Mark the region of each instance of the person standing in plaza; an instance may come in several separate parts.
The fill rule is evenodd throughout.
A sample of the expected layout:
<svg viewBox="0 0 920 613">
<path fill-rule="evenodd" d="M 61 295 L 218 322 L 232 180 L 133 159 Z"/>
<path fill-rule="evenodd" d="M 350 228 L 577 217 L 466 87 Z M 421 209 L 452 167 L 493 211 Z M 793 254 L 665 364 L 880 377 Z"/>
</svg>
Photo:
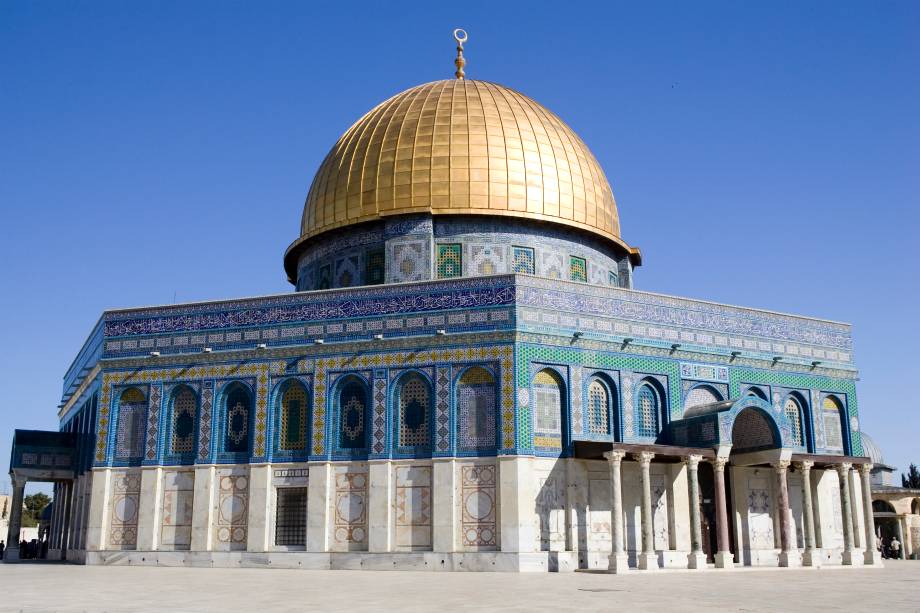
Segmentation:
<svg viewBox="0 0 920 613">
<path fill-rule="evenodd" d="M 893 536 L 890 543 L 891 557 L 894 559 L 900 559 L 900 554 L 901 544 L 898 540 L 896 536 Z"/>
</svg>

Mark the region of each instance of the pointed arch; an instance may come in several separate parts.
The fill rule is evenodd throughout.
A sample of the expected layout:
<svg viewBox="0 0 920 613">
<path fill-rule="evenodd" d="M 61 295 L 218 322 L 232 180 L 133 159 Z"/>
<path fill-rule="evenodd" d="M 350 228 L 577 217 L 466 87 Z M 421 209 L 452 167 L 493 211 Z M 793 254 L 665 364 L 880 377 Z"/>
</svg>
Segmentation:
<svg viewBox="0 0 920 613">
<path fill-rule="evenodd" d="M 458 421 L 458 446 L 461 451 L 472 451 L 481 452 L 494 450 L 497 445 L 496 379 L 492 372 L 481 366 L 473 366 L 463 371 L 457 381 L 455 397 L 457 408 L 456 413 Z"/>
<path fill-rule="evenodd" d="M 691 408 L 723 401 L 724 397 L 717 389 L 710 385 L 706 384 L 698 384 L 689 389 L 685 397 L 684 404 L 684 412 Z"/>
<path fill-rule="evenodd" d="M 420 451 L 429 450 L 431 438 L 430 427 L 432 422 L 433 394 L 431 382 L 421 372 L 413 370 L 403 374 L 397 381 L 394 387 L 394 405 L 397 409 L 396 438 L 399 447 L 406 451 Z"/>
<path fill-rule="evenodd" d="M 844 440 L 843 413 L 843 403 L 834 395 L 826 395 L 822 401 L 822 412 L 825 434 L 825 447 L 830 451 L 842 453 L 845 451 Z"/>
<path fill-rule="evenodd" d="M 807 442 L 805 428 L 806 421 L 805 406 L 803 398 L 798 393 L 790 393 L 785 398 L 783 402 L 783 413 L 790 428 L 790 438 L 787 443 L 792 446 L 805 447 Z"/>
<path fill-rule="evenodd" d="M 554 369 L 544 368 L 535 374 L 532 381 L 533 397 L 533 424 L 534 446 L 539 448 L 556 449 L 563 449 L 563 412 L 566 386 L 563 379 Z"/>
<path fill-rule="evenodd" d="M 657 438 L 662 429 L 664 421 L 665 401 L 664 391 L 655 379 L 645 378 L 637 386 L 635 394 L 636 435 L 645 438 Z"/>
<path fill-rule="evenodd" d="M 277 449 L 284 451 L 305 451 L 308 445 L 309 419 L 309 395 L 306 387 L 299 379 L 288 379 L 281 384 L 281 388 L 277 400 L 277 407 L 279 411 Z"/>
<path fill-rule="evenodd" d="M 116 460 L 129 461 L 140 461 L 143 456 L 146 428 L 146 421 L 148 405 L 146 394 L 138 387 L 129 387 L 121 392 L 119 397 L 115 454 Z"/>
<path fill-rule="evenodd" d="M 252 393 L 248 386 L 237 380 L 228 384 L 223 391 L 224 434 L 222 443 L 224 451 L 230 453 L 249 453 L 251 447 L 252 417 Z"/>
<path fill-rule="evenodd" d="M 368 437 L 367 433 L 370 414 L 370 396 L 368 384 L 360 377 L 356 375 L 347 375 L 336 383 L 334 401 L 338 417 L 336 422 L 338 430 L 336 437 L 338 447 L 342 450 L 353 453 L 358 452 L 366 452 Z"/>
<path fill-rule="evenodd" d="M 172 391 L 170 401 L 170 436 L 168 451 L 169 455 L 181 455 L 194 454 L 195 448 L 199 401 L 198 395 L 190 386 L 182 384 L 175 387 Z"/>
<path fill-rule="evenodd" d="M 590 436 L 609 436 L 613 431 L 613 417 L 616 413 L 616 388 L 613 382 L 607 375 L 600 373 L 595 373 L 588 378 L 585 394 L 586 403 L 585 420 L 585 429 Z"/>
</svg>

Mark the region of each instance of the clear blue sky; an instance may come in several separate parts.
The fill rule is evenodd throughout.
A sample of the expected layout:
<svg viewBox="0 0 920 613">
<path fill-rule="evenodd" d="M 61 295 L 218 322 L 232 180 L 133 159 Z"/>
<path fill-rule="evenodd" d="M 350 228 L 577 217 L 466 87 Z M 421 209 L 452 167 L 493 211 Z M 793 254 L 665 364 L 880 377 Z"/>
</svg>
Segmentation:
<svg viewBox="0 0 920 613">
<path fill-rule="evenodd" d="M 0 355 L 0 456 L 4 472 L 13 427 L 55 428 L 63 374 L 103 309 L 290 291 L 282 270 L 282 251 L 297 235 L 302 205 L 314 171 L 339 134 L 377 102 L 412 85 L 453 75 L 453 27 L 468 29 L 468 76 L 518 88 L 561 115 L 588 143 L 605 169 L 618 201 L 624 238 L 645 253 L 637 288 L 853 322 L 862 425 L 900 468 L 920 459 L 918 298 L 920 158 L 920 3 L 912 2 L 437 3 L 360 5 L 343 2 L 96 2 L 4 2 L 0 7 L 0 321 L 4 348 Z"/>
</svg>

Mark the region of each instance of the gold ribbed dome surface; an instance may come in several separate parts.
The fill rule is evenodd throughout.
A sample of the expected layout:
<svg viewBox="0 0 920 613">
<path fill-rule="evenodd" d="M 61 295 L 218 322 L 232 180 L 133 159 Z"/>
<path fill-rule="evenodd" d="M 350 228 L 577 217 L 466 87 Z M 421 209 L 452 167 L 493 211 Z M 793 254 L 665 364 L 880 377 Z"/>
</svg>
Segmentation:
<svg viewBox="0 0 920 613">
<path fill-rule="evenodd" d="M 488 82 L 468 80 L 443 80 L 417 86 L 387 99 L 358 120 L 336 143 L 316 173 L 305 204 L 300 241 L 334 228 L 393 215 L 415 213 L 512 216 L 554 222 L 587 230 L 623 245 L 613 193 L 598 162 L 576 133 L 553 113 L 531 99 L 506 87 Z"/>
</svg>

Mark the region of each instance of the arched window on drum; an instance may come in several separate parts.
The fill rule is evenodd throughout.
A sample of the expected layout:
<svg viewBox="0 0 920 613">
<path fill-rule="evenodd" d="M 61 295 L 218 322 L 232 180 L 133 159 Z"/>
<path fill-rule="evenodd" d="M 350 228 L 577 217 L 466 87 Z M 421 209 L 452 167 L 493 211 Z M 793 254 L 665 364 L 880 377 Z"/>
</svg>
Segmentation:
<svg viewBox="0 0 920 613">
<path fill-rule="evenodd" d="M 457 413 L 459 420 L 459 430 L 458 445 L 461 451 L 491 451 L 496 447 L 496 386 L 495 379 L 489 371 L 481 367 L 473 367 L 466 370 L 459 379 L 456 390 Z"/>
<path fill-rule="evenodd" d="M 250 449 L 251 431 L 252 427 L 251 420 L 251 414 L 252 404 L 250 392 L 243 384 L 237 382 L 229 384 L 224 394 L 225 434 L 223 444 L 225 452 L 234 453 L 248 453 Z"/>
<path fill-rule="evenodd" d="M 197 421 L 198 401 L 196 393 L 187 385 L 181 385 L 174 389 L 172 396 L 171 427 L 171 438 L 168 452 L 173 455 L 190 455 L 194 453 L 195 433 Z"/>
<path fill-rule="evenodd" d="M 661 402 L 659 392 L 654 386 L 649 383 L 641 383 L 636 394 L 636 401 L 637 425 L 636 432 L 637 436 L 654 438 L 658 436 L 660 425 Z"/>
<path fill-rule="evenodd" d="M 587 389 L 587 399 L 586 426 L 588 434 L 596 436 L 604 436 L 610 433 L 610 410 L 612 394 L 607 384 L 599 377 L 595 377 L 590 380 Z"/>
<path fill-rule="evenodd" d="M 339 416 L 339 447 L 344 450 L 360 451 L 367 449 L 367 432 L 369 397 L 367 386 L 361 379 L 355 376 L 349 376 L 339 383 L 337 401 Z"/>
<path fill-rule="evenodd" d="M 122 392 L 119 399 L 115 456 L 117 460 L 129 461 L 140 460 L 143 456 L 146 429 L 147 399 L 143 391 L 136 387 L 130 387 Z"/>
<path fill-rule="evenodd" d="M 802 408 L 798 400 L 793 396 L 789 396 L 786 400 L 783 408 L 785 416 L 791 428 L 791 444 L 800 447 L 804 446 L 803 423 L 803 415 Z"/>
<path fill-rule="evenodd" d="M 401 378 L 396 388 L 396 395 L 398 410 L 398 436 L 399 446 L 403 448 L 413 448 L 417 450 L 428 449 L 430 445 L 430 415 L 432 404 L 432 393 L 430 384 L 421 374 L 413 372 L 405 375 Z"/>
<path fill-rule="evenodd" d="M 561 378 L 553 370 L 545 369 L 535 373 L 533 384 L 534 446 L 539 448 L 556 449 L 561 449 L 563 444 L 563 423 L 562 416 L 564 392 L 564 384 Z"/>
<path fill-rule="evenodd" d="M 830 451 L 839 452 L 844 452 L 844 445 L 841 413 L 842 415 L 842 406 L 838 400 L 833 396 L 826 396 L 823 401 L 822 406 L 823 419 L 824 423 L 826 448 Z"/>
<path fill-rule="evenodd" d="M 291 451 L 305 451 L 307 447 L 308 417 L 308 397 L 306 388 L 299 380 L 291 380 L 284 383 L 283 391 L 280 397 L 280 422 L 278 446 L 280 450 Z"/>
</svg>

